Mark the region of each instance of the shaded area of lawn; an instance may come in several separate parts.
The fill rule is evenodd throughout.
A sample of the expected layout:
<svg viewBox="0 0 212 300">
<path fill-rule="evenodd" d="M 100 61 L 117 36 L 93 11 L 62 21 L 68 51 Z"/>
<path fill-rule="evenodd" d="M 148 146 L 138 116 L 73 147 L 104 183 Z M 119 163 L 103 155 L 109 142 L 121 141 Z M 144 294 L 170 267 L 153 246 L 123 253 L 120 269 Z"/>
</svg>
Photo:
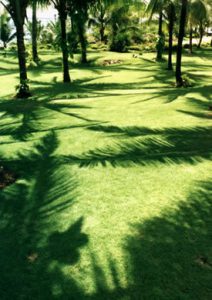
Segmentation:
<svg viewBox="0 0 212 300">
<path fill-rule="evenodd" d="M 79 260 L 80 256 L 79 249 L 88 243 L 88 236 L 82 232 L 83 217 L 70 224 L 66 224 L 66 229 L 62 231 L 58 228 L 57 220 L 63 217 L 62 213 L 70 209 L 76 200 L 77 196 L 77 181 L 74 175 L 70 177 L 70 171 L 68 172 L 58 161 L 53 155 L 58 146 L 58 141 L 56 136 L 53 132 L 46 135 L 31 152 L 20 152 L 16 161 L 6 163 L 11 169 L 16 170 L 19 178 L 17 183 L 0 192 L 0 216 L 1 220 L 0 227 L 0 266 L 1 270 L 0 283 L 1 288 L 0 293 L 0 299 L 58 299 L 59 295 L 63 295 L 64 289 L 67 295 L 73 294 L 77 297 L 78 290 L 76 284 L 69 278 L 66 282 L 59 265 L 74 264 Z"/>
<path fill-rule="evenodd" d="M 130 299 L 159 299 L 163 300 L 176 299 L 198 299 L 207 300 L 211 299 L 212 293 L 211 285 L 212 271 L 212 250 L 211 246 L 212 232 L 212 221 L 211 217 L 212 211 L 211 201 L 212 197 L 211 186 L 212 180 L 205 182 L 196 182 L 194 187 L 186 202 L 182 202 L 177 210 L 166 212 L 159 217 L 154 218 L 140 224 L 133 225 L 138 234 L 127 238 L 126 249 L 128 253 L 129 265 L 129 273 L 131 274 L 133 282 Z"/>
<path fill-rule="evenodd" d="M 124 135 L 133 136 L 142 136 L 146 139 L 141 138 L 131 141 L 123 141 L 118 143 L 113 146 L 109 146 L 102 149 L 98 148 L 85 153 L 78 157 L 74 156 L 68 156 L 63 158 L 65 162 L 75 163 L 78 162 L 81 167 L 86 166 L 96 166 L 100 164 L 104 166 L 108 163 L 115 167 L 117 166 L 128 167 L 135 164 L 139 164 L 144 166 L 149 164 L 162 163 L 170 164 L 175 163 L 189 163 L 194 164 L 202 161 L 202 159 L 210 159 L 212 156 L 212 142 L 211 138 L 212 132 L 212 127 L 201 127 L 180 129 L 176 128 L 170 128 L 162 130 L 157 130 L 146 128 L 133 127 L 123 128 L 112 126 L 95 126 L 90 128 L 90 129 L 99 131 L 120 133 Z"/>
<path fill-rule="evenodd" d="M 87 218 L 80 211 L 73 213 L 81 192 L 86 188 L 78 178 L 78 172 L 87 170 L 91 165 L 89 176 L 92 181 L 96 169 L 110 170 L 111 174 L 118 169 L 136 167 L 145 177 L 145 168 L 157 166 L 171 168 L 175 165 L 195 167 L 203 162 L 208 164 L 212 154 L 212 129 L 209 124 L 208 103 L 197 98 L 203 97 L 207 100 L 211 99 L 209 84 L 181 90 L 166 86 L 152 92 L 152 87 L 142 86 L 140 82 L 130 83 L 91 82 L 94 80 L 107 78 L 107 74 L 100 76 L 76 80 L 72 85 L 63 85 L 55 80 L 49 83 L 34 80 L 36 96 L 30 100 L 0 100 L 1 119 L 0 124 L 1 163 L 18 175 L 18 181 L 0 192 L 0 300 L 16 300 L 86 299 L 91 300 L 110 299 L 156 299 L 167 300 L 171 299 L 208 300 L 212 297 L 210 286 L 212 265 L 211 240 L 211 181 L 199 182 L 193 181 L 187 198 L 179 198 L 173 209 L 162 208 L 160 216 L 143 219 L 142 212 L 131 225 L 130 235 L 125 235 L 125 231 L 120 228 L 122 247 L 117 254 L 125 253 L 125 274 L 120 273 L 117 263 L 117 258 L 106 250 L 106 244 L 102 249 L 111 277 L 109 281 L 103 264 L 88 246 L 92 236 L 82 227 Z M 101 107 L 96 115 L 98 120 L 87 115 L 95 109 L 92 102 L 53 101 L 61 98 L 61 94 L 67 94 L 67 97 L 102 96 L 114 96 L 145 88 L 147 92 L 146 107 L 151 100 L 161 99 L 164 106 L 169 105 L 180 97 L 185 97 L 190 93 L 196 93 L 196 97 L 187 97 L 188 103 L 187 108 L 179 106 L 172 108 L 175 114 L 192 116 L 197 121 L 202 120 L 201 126 L 187 123 L 185 127 L 159 127 L 149 126 L 128 126 L 127 119 L 124 126 L 107 124 L 101 114 Z M 74 156 L 72 149 L 68 155 L 64 147 L 72 147 L 63 138 L 71 135 L 78 128 L 82 129 L 78 138 L 80 146 L 88 134 L 90 139 L 97 136 L 105 142 L 102 147 L 97 146 L 98 138 L 94 139 L 88 151 L 83 152 L 79 146 Z M 110 66 L 107 70 L 116 72 L 118 77 L 118 71 L 138 72 L 142 64 L 134 66 Z M 84 284 L 90 267 L 93 273 L 92 283 L 96 290 L 88 293 Z M 156 66 L 155 79 L 159 84 L 168 76 Z M 102 74 L 106 69 L 95 64 L 88 67 L 96 74 Z M 52 59 L 46 66 L 52 68 L 52 73 L 58 68 L 59 60 Z M 89 255 L 85 265 L 81 265 L 82 251 L 86 248 Z M 123 211 L 114 212 L 111 208 L 110 213 L 126 213 L 125 218 L 128 223 L 129 213 L 124 211 L 127 207 L 123 206 Z M 94 234 L 99 234 L 105 224 L 96 225 Z M 21 148 L 14 148 L 14 153 L 6 151 L 17 144 L 21 144 Z M 122 277 L 127 277 L 127 285 L 123 288 Z M 95 184 L 88 189 L 98 190 L 99 186 Z M 126 108 L 137 107 L 129 101 Z M 139 201 L 142 184 L 136 195 Z M 168 178 L 167 185 L 175 178 L 173 173 L 173 178 Z M 94 207 L 98 211 L 98 203 L 94 203 Z M 154 182 L 150 180 L 152 187 L 154 192 Z M 112 241 L 105 238 L 105 244 Z M 37 72 L 43 71 L 44 64 Z M 77 281 L 75 273 L 80 274 Z M 117 228 L 120 225 L 117 217 Z M 59 147 L 63 141 L 65 146 Z M 102 193 L 100 201 L 105 197 Z M 155 63 L 149 62 L 155 68 Z M 144 72 L 149 72 L 147 66 Z M 85 198 L 90 196 L 84 193 Z M 64 130 L 65 134 L 59 135 Z M 82 200 L 81 206 L 85 205 Z"/>
<path fill-rule="evenodd" d="M 59 102 L 52 102 L 51 100 L 41 101 L 31 99 L 30 101 L 22 100 L 7 100 L 0 102 L 0 109 L 3 113 L 1 117 L 0 128 L 0 135 L 3 136 L 11 135 L 14 139 L 14 141 L 23 141 L 28 140 L 33 133 L 43 133 L 47 132 L 51 129 L 57 130 L 61 130 L 74 128 L 82 126 L 88 126 L 89 123 L 97 123 L 89 119 L 80 114 L 72 111 L 83 109 L 88 110 L 89 106 L 78 104 Z M 73 120 L 84 122 L 83 124 L 79 123 L 79 125 L 76 124 L 63 126 L 56 124 L 53 128 L 48 128 L 42 125 L 43 121 L 53 118 L 55 113 L 61 114 L 61 119 L 65 115 L 73 118 Z M 13 121 L 8 122 L 7 119 L 11 117 Z"/>
</svg>

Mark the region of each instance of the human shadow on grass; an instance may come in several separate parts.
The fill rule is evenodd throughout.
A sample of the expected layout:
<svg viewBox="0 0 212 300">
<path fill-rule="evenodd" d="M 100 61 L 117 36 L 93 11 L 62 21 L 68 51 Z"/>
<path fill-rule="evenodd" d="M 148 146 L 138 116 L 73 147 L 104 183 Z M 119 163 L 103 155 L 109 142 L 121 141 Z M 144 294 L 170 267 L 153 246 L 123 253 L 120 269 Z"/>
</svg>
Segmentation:
<svg viewBox="0 0 212 300">
<path fill-rule="evenodd" d="M 59 231 L 61 227 L 59 220 L 64 219 L 64 213 L 70 211 L 77 198 L 77 182 L 76 177 L 59 162 L 54 153 L 59 144 L 57 137 L 53 131 L 44 137 L 31 151 L 23 151 L 18 154 L 17 158 L 13 160 L 7 159 L 2 163 L 18 173 L 18 181 L 4 190 L 0 192 L 0 216 L 1 220 L 0 231 L 0 266 L 1 270 L 0 281 L 0 297 L 2 300 L 43 299 L 66 299 L 73 294 L 73 299 L 77 299 L 81 292 L 76 283 L 70 276 L 67 280 L 61 271 L 64 266 L 70 266 L 76 264 L 80 258 L 80 248 L 86 245 L 88 241 L 88 236 L 82 232 L 83 218 L 67 221 L 66 229 Z"/>
<path fill-rule="evenodd" d="M 139 127 L 127 128 L 126 130 L 113 127 L 109 127 L 107 129 L 107 133 L 110 129 L 112 132 L 117 131 L 122 134 L 126 134 L 129 136 L 135 136 L 140 137 L 129 141 L 126 140 L 115 143 L 113 145 L 88 151 L 79 156 L 65 156 L 62 158 L 65 162 L 73 164 L 78 163 L 81 167 L 88 166 L 94 167 L 98 165 L 107 166 L 108 163 L 114 167 L 120 166 L 127 167 L 137 164 L 145 166 L 145 165 L 162 163 L 167 164 L 175 164 L 186 163 L 195 164 L 200 162 L 204 159 L 210 159 L 212 155 L 212 143 L 211 139 L 212 127 L 199 127 L 180 129 L 176 128 L 160 130 L 153 130 L 145 128 L 137 128 Z M 97 131 L 102 129 L 97 126 Z"/>
<path fill-rule="evenodd" d="M 212 235 L 211 231 L 212 221 L 211 216 L 212 212 L 211 199 L 212 195 L 211 190 L 211 180 L 204 182 L 195 182 L 191 193 L 188 198 L 183 200 L 177 209 L 170 209 L 166 211 L 161 215 L 139 223 L 131 225 L 133 230 L 136 234 L 127 238 L 125 242 L 125 249 L 127 254 L 128 276 L 131 280 L 132 284 L 128 290 L 129 299 L 148 299 L 169 300 L 186 299 L 190 300 L 197 299 L 203 300 L 210 299 L 212 295 L 211 284 L 212 260 L 211 252 L 212 250 Z"/>
</svg>

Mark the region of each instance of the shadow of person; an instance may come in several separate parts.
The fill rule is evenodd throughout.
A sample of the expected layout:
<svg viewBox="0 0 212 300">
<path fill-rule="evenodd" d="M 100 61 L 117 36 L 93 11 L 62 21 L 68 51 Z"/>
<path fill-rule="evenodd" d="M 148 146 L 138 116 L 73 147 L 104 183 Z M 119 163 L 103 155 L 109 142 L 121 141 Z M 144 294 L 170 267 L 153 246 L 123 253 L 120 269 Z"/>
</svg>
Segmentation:
<svg viewBox="0 0 212 300">
<path fill-rule="evenodd" d="M 56 260 L 64 264 L 73 264 L 77 262 L 80 256 L 79 250 L 82 246 L 86 245 L 88 241 L 88 237 L 85 233 L 81 233 L 81 228 L 83 224 L 83 218 L 81 217 L 80 219 L 71 226 L 64 232 L 56 232 L 52 234 L 49 238 L 48 250 L 47 250 L 51 258 Z"/>
<path fill-rule="evenodd" d="M 49 237 L 46 246 L 37 249 L 34 254 L 34 261 L 28 259 L 28 271 L 29 273 L 27 285 L 27 289 L 20 299 L 52 300 L 55 299 L 75 299 L 73 300 L 85 299 L 83 291 L 76 281 L 71 275 L 71 271 L 68 275 L 64 272 L 64 269 L 74 265 L 80 260 L 80 249 L 88 243 L 88 236 L 82 232 L 83 218 L 79 218 L 76 222 L 63 232 L 54 232 Z M 33 257 L 32 255 L 28 257 Z"/>
</svg>

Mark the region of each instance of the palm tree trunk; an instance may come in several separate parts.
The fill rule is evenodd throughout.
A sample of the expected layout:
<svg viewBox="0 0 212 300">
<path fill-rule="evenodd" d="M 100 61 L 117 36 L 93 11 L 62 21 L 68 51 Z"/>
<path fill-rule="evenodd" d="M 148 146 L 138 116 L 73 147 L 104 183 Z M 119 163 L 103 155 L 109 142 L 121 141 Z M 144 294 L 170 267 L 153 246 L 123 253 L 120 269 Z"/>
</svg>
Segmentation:
<svg viewBox="0 0 212 300">
<path fill-rule="evenodd" d="M 19 1 L 15 1 L 14 5 L 10 13 L 13 20 L 16 28 L 17 46 L 18 53 L 19 73 L 20 83 L 18 92 L 16 96 L 19 98 L 27 98 L 31 95 L 27 81 L 28 79 L 27 77 L 26 60 L 25 46 L 24 39 L 24 22 L 26 15 L 26 6 L 22 7 L 21 6 Z"/>
<path fill-rule="evenodd" d="M 69 73 L 68 53 L 67 41 L 66 26 L 66 20 L 67 18 L 65 14 L 61 13 L 60 12 L 59 16 L 61 27 L 61 48 L 62 52 L 63 66 L 63 82 L 70 83 L 68 82 L 72 82 L 71 81 Z"/>
<path fill-rule="evenodd" d="M 162 34 L 162 29 L 163 19 L 162 10 L 159 15 L 158 31 L 158 35 L 161 36 Z"/>
<path fill-rule="evenodd" d="M 163 31 L 162 33 L 163 18 L 162 9 L 159 15 L 158 32 L 159 39 L 163 38 L 162 37 Z M 158 46 L 157 49 L 157 55 L 156 60 L 160 60 L 158 61 L 162 60 L 162 52 L 163 52 L 160 46 Z M 160 44 L 160 41 L 159 42 Z"/>
<path fill-rule="evenodd" d="M 175 9 L 173 4 L 170 4 L 169 19 L 169 45 L 168 62 L 168 70 L 173 70 L 172 59 L 173 43 L 173 35 L 174 21 L 174 17 L 175 13 L 174 9 Z"/>
<path fill-rule="evenodd" d="M 103 44 L 105 41 L 105 29 L 104 22 L 101 22 L 99 31 L 100 35 L 100 40 Z"/>
<path fill-rule="evenodd" d="M 105 25 L 104 21 L 105 11 L 103 7 L 104 6 L 100 6 L 100 27 L 99 31 L 100 35 L 100 40 L 103 44 L 105 41 Z"/>
<path fill-rule="evenodd" d="M 85 27 L 84 29 L 85 25 L 84 23 L 81 19 L 81 24 L 78 25 L 78 31 L 79 37 L 81 48 L 81 62 L 83 63 L 87 63 L 87 43 L 85 35 Z"/>
<path fill-rule="evenodd" d="M 175 73 L 176 79 L 176 86 L 179 87 L 183 86 L 183 82 L 181 69 L 182 59 L 183 37 L 184 38 L 186 22 L 187 12 L 188 0 L 182 0 L 181 3 L 182 3 L 181 8 L 180 22 L 178 40 L 177 54 L 176 67 L 176 75 Z"/>
<path fill-rule="evenodd" d="M 189 46 L 190 54 L 192 54 L 193 50 L 193 42 L 192 44 L 193 36 L 193 32 L 192 25 L 190 24 L 189 39 Z"/>
<path fill-rule="evenodd" d="M 19 25 L 16 27 L 17 31 L 17 39 L 18 57 L 19 67 L 20 79 L 20 83 L 27 80 L 26 60 L 25 50 L 24 37 L 24 32 L 23 25 Z"/>
<path fill-rule="evenodd" d="M 32 47 L 33 61 L 37 63 L 39 60 L 37 48 L 37 0 L 33 0 L 32 7 Z"/>
<path fill-rule="evenodd" d="M 27 79 L 26 58 L 25 50 L 24 37 L 24 25 L 22 24 L 16 24 L 17 39 L 18 57 L 19 66 L 20 82 L 20 87 L 17 96 L 19 98 L 26 98 L 30 96 L 29 88 L 27 83 Z"/>
<path fill-rule="evenodd" d="M 3 41 L 4 55 L 4 57 L 7 57 L 7 42 Z"/>
<path fill-rule="evenodd" d="M 199 42 L 197 48 L 200 48 L 201 46 L 202 41 L 204 33 L 204 29 L 201 21 L 199 30 L 200 34 L 200 37 Z"/>
</svg>

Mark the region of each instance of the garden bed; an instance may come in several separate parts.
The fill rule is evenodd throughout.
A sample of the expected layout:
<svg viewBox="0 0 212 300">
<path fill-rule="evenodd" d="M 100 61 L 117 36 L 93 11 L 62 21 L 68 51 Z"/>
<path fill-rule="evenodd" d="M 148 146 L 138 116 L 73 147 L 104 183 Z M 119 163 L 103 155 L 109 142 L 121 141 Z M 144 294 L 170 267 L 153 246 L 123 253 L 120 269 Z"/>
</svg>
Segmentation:
<svg viewBox="0 0 212 300">
<path fill-rule="evenodd" d="M 0 166 L 0 190 L 3 189 L 9 185 L 13 184 L 17 179 L 17 176 L 11 171 L 7 169 L 2 166 Z"/>
</svg>

